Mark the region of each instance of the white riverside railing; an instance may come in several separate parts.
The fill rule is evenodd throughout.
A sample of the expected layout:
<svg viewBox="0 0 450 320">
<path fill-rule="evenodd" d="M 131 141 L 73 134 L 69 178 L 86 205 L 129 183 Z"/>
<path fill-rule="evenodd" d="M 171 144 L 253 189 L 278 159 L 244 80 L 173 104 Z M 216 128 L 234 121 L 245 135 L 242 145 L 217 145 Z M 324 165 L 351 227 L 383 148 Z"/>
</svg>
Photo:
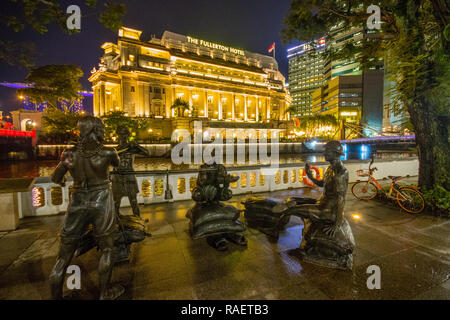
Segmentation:
<svg viewBox="0 0 450 320">
<path fill-rule="evenodd" d="M 269 192 L 279 190 L 307 187 L 303 180 L 304 163 L 297 163 L 293 164 L 282 164 L 275 170 L 273 175 L 264 174 L 262 168 L 270 168 L 266 166 L 231 167 L 227 168 L 229 173 L 239 176 L 239 180 L 231 185 L 232 194 L 239 194 Z M 51 182 L 49 177 L 40 177 L 35 179 L 35 183 L 32 191 L 19 193 L 21 208 L 18 217 L 52 215 L 65 211 L 69 202 L 71 183 L 70 178 L 64 188 Z M 136 175 L 139 188 L 138 200 L 139 204 L 147 204 L 169 202 L 163 197 L 167 189 L 166 176 L 166 171 L 150 171 Z M 409 158 L 398 160 L 377 160 L 373 165 L 379 169 L 374 174 L 375 179 L 386 179 L 388 175 L 405 176 L 416 176 L 418 172 L 418 158 Z M 187 200 L 191 199 L 191 192 L 196 185 L 198 171 L 194 170 L 169 171 L 169 183 L 173 196 L 173 201 Z M 349 174 L 349 183 L 364 179 L 356 175 L 356 170 L 368 168 L 368 160 L 359 161 L 349 160 L 344 162 Z M 321 178 L 329 163 L 321 162 L 316 162 L 311 165 L 318 167 Z M 123 197 L 121 207 L 129 206 L 129 200 Z"/>
</svg>

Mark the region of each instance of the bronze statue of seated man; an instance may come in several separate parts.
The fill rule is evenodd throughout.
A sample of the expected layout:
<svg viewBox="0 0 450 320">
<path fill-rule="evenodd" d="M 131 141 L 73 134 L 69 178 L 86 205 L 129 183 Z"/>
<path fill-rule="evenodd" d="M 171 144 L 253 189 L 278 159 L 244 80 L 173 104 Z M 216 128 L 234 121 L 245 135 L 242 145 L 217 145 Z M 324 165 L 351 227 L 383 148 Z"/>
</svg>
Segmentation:
<svg viewBox="0 0 450 320">
<path fill-rule="evenodd" d="M 282 222 L 288 216 L 294 215 L 302 218 L 304 222 L 304 226 L 302 236 L 302 241 L 299 250 L 303 260 L 320 265 L 340 269 L 351 269 L 353 264 L 353 259 L 352 254 L 355 244 L 351 229 L 347 221 L 344 217 L 344 210 L 345 200 L 348 184 L 348 172 L 339 157 L 344 154 L 340 142 L 336 141 L 331 141 L 326 144 L 324 153 L 326 161 L 330 161 L 330 165 L 326 171 L 323 180 L 319 180 L 313 177 L 308 162 L 305 166 L 305 170 L 309 178 L 317 185 L 323 188 L 323 193 L 316 203 L 311 204 L 299 204 L 299 199 L 295 199 L 281 203 L 273 208 L 273 212 L 281 214 L 279 221 Z"/>
<path fill-rule="evenodd" d="M 226 168 L 221 164 L 213 163 L 211 164 L 203 164 L 200 168 L 197 180 L 197 187 L 193 190 L 192 199 L 196 202 L 194 206 L 188 210 L 186 217 L 190 219 L 190 231 L 191 235 L 194 239 L 207 238 L 208 244 L 221 251 L 227 250 L 229 241 L 233 242 L 239 245 L 246 246 L 247 242 L 245 236 L 241 233 L 245 231 L 245 226 L 239 219 L 240 215 L 240 211 L 236 208 L 230 205 L 226 205 L 220 202 L 230 200 L 233 194 L 229 188 L 230 183 L 237 181 L 239 178 L 227 174 Z"/>
</svg>

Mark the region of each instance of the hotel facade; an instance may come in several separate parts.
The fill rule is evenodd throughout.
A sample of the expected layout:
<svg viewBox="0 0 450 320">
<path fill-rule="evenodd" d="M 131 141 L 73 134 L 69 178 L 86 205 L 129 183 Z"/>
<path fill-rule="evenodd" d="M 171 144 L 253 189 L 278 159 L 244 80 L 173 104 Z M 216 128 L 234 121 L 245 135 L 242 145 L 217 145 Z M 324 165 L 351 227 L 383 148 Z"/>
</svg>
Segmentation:
<svg viewBox="0 0 450 320">
<path fill-rule="evenodd" d="M 291 99 L 285 85 L 285 79 L 278 69 L 278 65 L 275 59 L 269 56 L 238 49 L 192 37 L 165 31 L 160 39 L 153 37 L 148 41 L 141 40 L 141 31 L 123 27 L 119 31 L 117 43 L 103 43 L 104 54 L 98 68 L 94 68 L 89 79 L 93 86 L 93 105 L 94 115 L 101 116 L 113 111 L 122 111 L 131 117 L 147 117 L 155 120 L 155 129 L 163 136 L 167 136 L 169 132 L 179 129 L 193 129 L 193 120 L 201 120 L 204 128 L 210 128 L 214 134 L 222 134 L 230 128 L 240 131 L 250 129 L 276 129 L 282 137 L 289 128 L 289 116 L 285 110 L 289 107 Z M 187 102 L 190 107 L 178 116 L 179 109 L 171 107 L 178 98 Z"/>
</svg>

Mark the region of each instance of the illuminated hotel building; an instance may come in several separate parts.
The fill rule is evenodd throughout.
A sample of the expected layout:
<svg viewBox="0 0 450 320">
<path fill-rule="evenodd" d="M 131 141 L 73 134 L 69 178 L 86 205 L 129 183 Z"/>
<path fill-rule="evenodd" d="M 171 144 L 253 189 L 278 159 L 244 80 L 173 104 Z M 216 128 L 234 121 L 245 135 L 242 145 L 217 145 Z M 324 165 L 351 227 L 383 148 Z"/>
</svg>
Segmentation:
<svg viewBox="0 0 450 320">
<path fill-rule="evenodd" d="M 120 110 L 133 117 L 147 117 L 155 119 L 166 119 L 165 123 L 173 130 L 184 128 L 192 129 L 191 118 L 202 120 L 204 128 L 216 128 L 218 132 L 226 128 L 279 129 L 281 136 L 286 129 L 288 116 L 285 111 L 290 106 L 290 97 L 285 87 L 285 79 L 278 70 L 278 65 L 275 59 L 269 56 L 250 52 L 195 38 L 165 31 L 160 39 L 154 37 L 148 41 L 141 40 L 141 31 L 123 27 L 119 31 L 117 44 L 108 42 L 102 45 L 104 53 L 98 69 L 94 69 L 89 80 L 93 83 L 94 101 L 94 114 L 100 116 L 115 110 Z M 177 109 L 171 107 L 177 98 L 187 101 L 190 107 L 181 117 L 177 117 Z"/>
<path fill-rule="evenodd" d="M 296 110 L 295 115 L 300 116 L 311 115 L 312 99 L 312 93 L 323 84 L 323 59 L 321 54 L 325 48 L 325 40 L 323 37 L 322 39 L 294 47 L 287 50 L 288 54 L 289 68 L 289 89 L 292 99 L 292 106 Z"/>
</svg>

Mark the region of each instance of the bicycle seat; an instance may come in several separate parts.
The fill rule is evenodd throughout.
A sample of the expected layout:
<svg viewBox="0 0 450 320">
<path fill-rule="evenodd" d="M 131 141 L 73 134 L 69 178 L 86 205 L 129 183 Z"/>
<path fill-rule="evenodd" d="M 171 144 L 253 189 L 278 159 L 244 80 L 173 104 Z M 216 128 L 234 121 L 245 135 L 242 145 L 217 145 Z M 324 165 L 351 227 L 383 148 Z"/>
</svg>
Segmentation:
<svg viewBox="0 0 450 320">
<path fill-rule="evenodd" d="M 398 180 L 402 179 L 402 177 L 400 176 L 389 176 L 387 177 L 395 181 Z"/>
</svg>

